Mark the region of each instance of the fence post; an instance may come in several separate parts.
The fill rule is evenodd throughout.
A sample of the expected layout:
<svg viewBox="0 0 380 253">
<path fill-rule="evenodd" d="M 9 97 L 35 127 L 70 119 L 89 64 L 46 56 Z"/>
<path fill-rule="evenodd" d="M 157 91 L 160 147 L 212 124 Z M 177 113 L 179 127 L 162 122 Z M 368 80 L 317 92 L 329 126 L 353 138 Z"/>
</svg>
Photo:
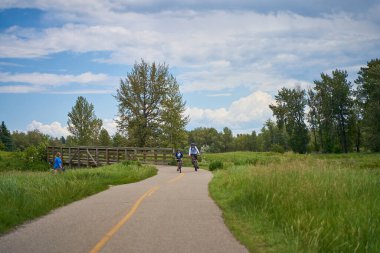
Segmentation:
<svg viewBox="0 0 380 253">
<path fill-rule="evenodd" d="M 79 169 L 80 165 L 80 149 L 78 146 L 77 151 L 77 156 L 78 160 L 77 158 L 78 162 L 77 166 Z"/>
<path fill-rule="evenodd" d="M 108 166 L 109 162 L 109 150 L 110 149 L 106 148 L 106 163 Z"/>
</svg>

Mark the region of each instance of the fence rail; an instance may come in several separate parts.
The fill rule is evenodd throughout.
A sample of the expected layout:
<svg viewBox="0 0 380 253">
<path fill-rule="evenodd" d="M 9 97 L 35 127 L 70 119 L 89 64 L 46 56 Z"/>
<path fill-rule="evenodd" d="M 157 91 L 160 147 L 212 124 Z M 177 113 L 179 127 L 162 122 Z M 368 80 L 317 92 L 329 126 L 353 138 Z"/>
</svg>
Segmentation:
<svg viewBox="0 0 380 253">
<path fill-rule="evenodd" d="M 143 163 L 163 164 L 167 164 L 172 160 L 173 154 L 173 150 L 170 148 L 148 148 L 126 147 L 92 147 L 88 146 L 72 147 L 65 147 L 49 146 L 47 149 L 47 161 L 52 164 L 54 162 L 54 158 L 57 152 L 60 152 L 62 156 L 63 164 L 72 167 L 84 167 L 82 166 L 93 167 L 116 163 L 126 160 L 137 160 Z"/>
</svg>

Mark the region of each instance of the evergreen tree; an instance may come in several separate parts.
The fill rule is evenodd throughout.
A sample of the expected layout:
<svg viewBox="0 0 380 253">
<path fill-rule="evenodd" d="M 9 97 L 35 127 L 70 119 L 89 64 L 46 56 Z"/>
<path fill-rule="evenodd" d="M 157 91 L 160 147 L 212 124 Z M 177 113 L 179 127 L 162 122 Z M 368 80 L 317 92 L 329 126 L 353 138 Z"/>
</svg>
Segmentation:
<svg viewBox="0 0 380 253">
<path fill-rule="evenodd" d="M 12 137 L 10 132 L 7 128 L 4 121 L 3 120 L 0 129 L 0 142 L 3 144 L 0 146 L 3 146 L 5 151 L 13 151 L 14 149 Z"/>
</svg>

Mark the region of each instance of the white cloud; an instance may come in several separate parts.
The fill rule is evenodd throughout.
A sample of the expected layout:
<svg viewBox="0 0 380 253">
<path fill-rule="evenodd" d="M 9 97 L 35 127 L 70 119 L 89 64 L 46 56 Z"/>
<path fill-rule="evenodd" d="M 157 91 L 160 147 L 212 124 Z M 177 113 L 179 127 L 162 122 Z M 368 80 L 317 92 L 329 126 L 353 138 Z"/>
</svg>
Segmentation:
<svg viewBox="0 0 380 253">
<path fill-rule="evenodd" d="M 200 126 L 210 126 L 220 129 L 226 126 L 230 128 L 235 132 L 239 132 L 239 129 L 244 129 L 251 128 L 258 123 L 261 125 L 263 121 L 271 117 L 271 112 L 268 106 L 270 104 L 274 101 L 271 95 L 265 92 L 257 91 L 235 101 L 227 108 L 209 109 L 203 109 L 195 107 L 191 107 L 187 109 L 186 114 L 190 115 L 191 122 L 195 127 Z"/>
<path fill-rule="evenodd" d="M 41 92 L 45 91 L 45 89 L 41 87 L 30 86 L 26 85 L 6 85 L 4 86 L 0 86 L 0 93 L 28 93 L 37 92 Z"/>
<path fill-rule="evenodd" d="M 106 129 L 110 136 L 114 135 L 117 131 L 117 125 L 115 121 L 116 120 L 110 119 L 103 119 L 103 128 Z"/>
<path fill-rule="evenodd" d="M 342 13 L 313 17 L 302 16 L 289 12 L 279 12 L 263 14 L 252 11 L 200 11 L 178 10 L 155 12 L 133 12 L 113 11 L 115 6 L 120 6 L 121 2 L 106 2 L 96 1 L 90 6 L 74 1 L 67 4 L 63 1 L 56 1 L 58 7 L 50 7 L 46 1 L 34 1 L 35 5 L 43 9 L 56 8 L 75 16 L 66 16 L 68 23 L 60 27 L 47 28 L 41 30 L 12 27 L 0 34 L 0 57 L 21 58 L 45 57 L 54 53 L 68 51 L 84 53 L 96 51 L 109 52 L 109 57 L 93 59 L 98 62 L 107 63 L 131 64 L 142 58 L 148 61 L 166 62 L 178 70 L 178 80 L 184 85 L 180 88 L 184 93 L 199 90 L 216 90 L 231 89 L 244 85 L 256 90 L 264 85 L 266 91 L 273 92 L 289 80 L 299 81 L 305 68 L 315 68 L 316 74 L 333 66 L 352 65 L 345 52 L 362 52 L 363 47 L 374 48 L 380 39 L 377 26 L 369 20 L 356 18 L 349 14 Z M 58 85 L 67 82 L 77 82 L 81 83 L 96 82 L 107 79 L 105 75 L 88 72 L 78 76 L 37 73 L 11 75 L 3 73 L 3 77 L 20 81 Z M 78 13 L 82 13 L 83 20 L 77 21 Z M 19 2 L 21 6 L 29 2 Z M 297 77 L 289 72 L 298 73 Z"/>
<path fill-rule="evenodd" d="M 104 74 L 94 74 L 90 72 L 86 72 L 79 75 L 63 75 L 44 73 L 40 73 L 36 72 L 32 73 L 21 73 L 15 74 L 0 72 L 0 82 L 7 82 L 7 83 L 11 82 L 26 83 L 40 85 L 46 85 L 51 86 L 62 85 L 68 83 L 94 83 L 104 81 L 108 79 L 108 76 Z"/>
<path fill-rule="evenodd" d="M 5 85 L 0 85 L 0 93 L 48 93 L 71 94 L 109 94 L 113 93 L 118 82 L 118 78 L 109 76 L 103 73 L 97 74 L 87 72 L 77 75 L 67 75 L 35 72 L 31 73 L 16 73 L 0 72 L 0 84 L 5 82 Z M 58 88 L 62 86 L 68 86 L 63 90 Z M 13 83 L 23 83 L 21 84 L 11 84 Z M 76 84 L 81 84 L 81 86 L 75 85 Z M 73 87 L 69 85 L 73 83 Z M 85 90 L 83 86 L 87 86 Z M 96 88 L 88 88 L 92 86 Z"/>
<path fill-rule="evenodd" d="M 66 137 L 71 134 L 70 133 L 67 128 L 66 126 L 62 126 L 60 122 L 55 121 L 49 124 L 45 124 L 35 120 L 34 120 L 29 124 L 27 126 L 27 131 L 38 130 L 42 133 L 54 137 L 58 137 L 58 138 L 62 136 Z M 105 128 L 111 136 L 115 134 L 117 130 L 117 126 L 116 122 L 112 119 L 103 119 L 103 128 Z"/>
<path fill-rule="evenodd" d="M 46 134 L 50 136 L 59 138 L 59 137 L 63 136 L 65 137 L 69 135 L 70 134 L 66 127 L 63 127 L 60 122 L 53 122 L 50 124 L 44 124 L 35 120 L 33 120 L 27 127 L 27 131 L 39 130 L 41 133 Z"/>
</svg>

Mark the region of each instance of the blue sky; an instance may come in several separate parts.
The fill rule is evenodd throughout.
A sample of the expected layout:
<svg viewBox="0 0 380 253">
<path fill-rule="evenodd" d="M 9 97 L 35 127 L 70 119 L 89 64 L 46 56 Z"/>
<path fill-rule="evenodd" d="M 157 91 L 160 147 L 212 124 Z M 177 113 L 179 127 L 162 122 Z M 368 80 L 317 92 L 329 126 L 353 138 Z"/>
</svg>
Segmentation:
<svg viewBox="0 0 380 253">
<path fill-rule="evenodd" d="M 30 0 L 16 1 L 8 0 L 0 2 L 0 121 L 4 121 L 11 131 L 25 131 L 37 129 L 44 133 L 58 137 L 67 135 L 67 117 L 78 96 L 83 96 L 95 106 L 95 115 L 103 120 L 105 128 L 112 134 L 116 131 L 117 103 L 114 97 L 121 78 L 125 78 L 134 63 L 141 60 L 168 64 L 171 72 L 178 80 L 183 97 L 187 104 L 187 113 L 191 119 L 187 129 L 198 127 L 214 127 L 219 130 L 226 126 L 232 129 L 235 134 L 259 130 L 272 113 L 268 106 L 281 87 L 311 87 L 314 80 L 319 79 L 321 72 L 330 73 L 335 69 L 348 70 L 350 81 L 354 80 L 359 69 L 372 59 L 380 57 L 380 0 L 321 0 L 311 1 L 295 0 L 291 1 L 277 0 L 258 1 L 242 0 L 230 1 L 224 0 L 184 1 L 164 0 L 157 1 L 147 0 L 94 0 L 90 1 L 68 0 Z"/>
</svg>

